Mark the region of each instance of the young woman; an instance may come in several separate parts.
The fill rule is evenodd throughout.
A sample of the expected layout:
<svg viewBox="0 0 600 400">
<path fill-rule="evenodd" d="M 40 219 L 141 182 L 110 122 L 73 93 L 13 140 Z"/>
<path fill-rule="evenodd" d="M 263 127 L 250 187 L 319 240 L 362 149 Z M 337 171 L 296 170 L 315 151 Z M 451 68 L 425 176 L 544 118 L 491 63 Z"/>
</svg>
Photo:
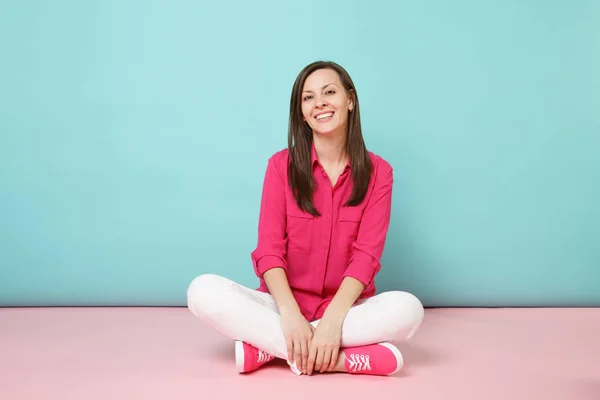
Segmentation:
<svg viewBox="0 0 600 400">
<path fill-rule="evenodd" d="M 275 358 L 285 359 L 294 373 L 310 375 L 315 372 L 343 372 L 382 375 L 395 374 L 403 365 L 402 353 L 392 344 L 408 340 L 419 327 L 424 315 L 423 305 L 413 294 L 397 291 L 375 294 L 374 278 L 381 268 L 380 263 L 390 219 L 393 174 L 392 167 L 382 158 L 366 150 L 362 134 L 357 93 L 351 78 L 341 66 L 331 62 L 316 62 L 304 68 L 295 81 L 291 96 L 288 143 L 288 149 L 277 152 L 269 159 L 264 182 L 258 226 L 258 245 L 251 254 L 254 270 L 260 281 L 259 289 L 253 290 L 216 275 L 206 274 L 195 278 L 188 289 L 188 306 L 192 313 L 207 324 L 235 341 L 236 363 L 239 372 L 251 372 Z"/>
</svg>

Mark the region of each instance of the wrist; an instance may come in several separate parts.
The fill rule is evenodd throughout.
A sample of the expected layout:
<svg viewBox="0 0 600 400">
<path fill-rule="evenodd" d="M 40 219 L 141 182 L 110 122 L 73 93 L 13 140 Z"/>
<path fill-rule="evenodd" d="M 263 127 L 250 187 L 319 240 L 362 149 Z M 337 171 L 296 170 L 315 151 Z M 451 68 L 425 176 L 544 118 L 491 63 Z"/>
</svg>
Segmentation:
<svg viewBox="0 0 600 400">
<path fill-rule="evenodd" d="M 289 316 L 294 315 L 301 314 L 301 312 L 297 304 L 293 304 L 289 303 L 290 304 L 283 304 L 278 306 L 278 309 L 281 316 Z"/>
<path fill-rule="evenodd" d="M 349 312 L 349 308 L 336 304 L 332 302 L 327 308 L 322 318 L 326 318 L 333 322 L 337 323 L 342 324 L 346 317 L 348 312 Z"/>
</svg>

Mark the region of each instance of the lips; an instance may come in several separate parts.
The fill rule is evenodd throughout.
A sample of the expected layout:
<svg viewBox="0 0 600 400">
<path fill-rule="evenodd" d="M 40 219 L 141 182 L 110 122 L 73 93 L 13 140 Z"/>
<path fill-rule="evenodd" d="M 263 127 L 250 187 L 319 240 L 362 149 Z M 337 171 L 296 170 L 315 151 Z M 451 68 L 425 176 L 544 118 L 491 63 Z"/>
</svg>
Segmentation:
<svg viewBox="0 0 600 400">
<path fill-rule="evenodd" d="M 315 119 L 318 121 L 322 121 L 329 120 L 334 114 L 333 110 L 328 112 L 325 112 L 315 115 Z"/>
</svg>

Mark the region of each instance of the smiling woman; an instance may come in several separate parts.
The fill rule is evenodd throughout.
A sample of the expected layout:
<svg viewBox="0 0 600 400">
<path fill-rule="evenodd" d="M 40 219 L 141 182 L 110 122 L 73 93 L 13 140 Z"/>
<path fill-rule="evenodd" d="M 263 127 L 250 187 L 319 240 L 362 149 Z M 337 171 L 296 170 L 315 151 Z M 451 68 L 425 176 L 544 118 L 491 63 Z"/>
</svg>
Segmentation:
<svg viewBox="0 0 600 400">
<path fill-rule="evenodd" d="M 236 362 L 239 373 L 253 371 L 275 358 L 286 359 L 293 373 L 310 375 L 314 372 L 345 372 L 378 375 L 392 375 L 403 367 L 402 353 L 391 343 L 409 340 L 420 326 L 424 313 L 422 303 L 411 293 L 393 291 L 376 294 L 374 279 L 381 268 L 380 262 L 390 221 L 393 170 L 389 163 L 366 149 L 361 128 L 359 104 L 356 89 L 348 73 L 338 64 L 331 62 L 316 62 L 305 67 L 298 76 L 292 89 L 287 149 L 278 152 L 269 159 L 263 185 L 257 248 L 251 253 L 255 273 L 261 282 L 256 291 L 217 275 L 205 274 L 194 279 L 188 290 L 188 307 L 195 316 L 235 341 Z"/>
<path fill-rule="evenodd" d="M 299 190 L 297 201 L 300 207 L 313 214 L 318 215 L 310 199 L 311 157 L 311 147 L 317 147 L 319 161 L 329 177 L 331 184 L 335 185 L 337 179 L 347 165 L 351 166 L 353 185 L 352 197 L 347 205 L 357 205 L 362 201 L 371 180 L 372 162 L 364 143 L 361 127 L 359 104 L 356 89 L 348 73 L 340 66 L 331 62 L 317 62 L 306 67 L 298 76 L 292 90 L 290 105 L 290 123 L 288 139 L 288 150 L 292 161 L 289 170 L 290 183 L 292 190 Z"/>
<path fill-rule="evenodd" d="M 304 89 L 302 93 L 302 113 L 305 121 L 307 121 L 313 131 L 318 134 L 328 134 L 347 127 L 348 114 L 353 108 L 353 92 L 348 94 L 343 89 L 336 73 L 330 69 L 322 69 L 316 71 L 307 78 L 304 84 Z M 317 97 L 316 93 L 320 93 L 324 93 L 322 97 Z M 320 84 L 324 82 L 330 82 L 321 87 Z"/>
</svg>

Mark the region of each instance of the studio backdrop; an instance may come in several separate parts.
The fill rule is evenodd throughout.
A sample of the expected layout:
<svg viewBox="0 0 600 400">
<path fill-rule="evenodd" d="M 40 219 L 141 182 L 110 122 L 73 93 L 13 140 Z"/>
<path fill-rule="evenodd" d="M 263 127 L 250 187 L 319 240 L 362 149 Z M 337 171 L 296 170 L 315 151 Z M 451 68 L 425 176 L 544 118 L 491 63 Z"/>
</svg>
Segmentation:
<svg viewBox="0 0 600 400">
<path fill-rule="evenodd" d="M 390 162 L 395 172 L 392 219 L 377 289 L 409 291 L 418 296 L 426 306 L 547 306 L 600 305 L 600 3 L 596 1 L 472 1 L 302 1 L 52 1 L 1 1 L 0 6 L 0 306 L 136 305 L 185 306 L 187 285 L 200 273 L 217 273 L 251 287 L 257 286 L 249 255 L 256 243 L 261 187 L 268 157 L 286 147 L 289 99 L 294 78 L 305 65 L 316 60 L 334 60 L 346 68 L 356 83 L 367 147 Z"/>
</svg>

